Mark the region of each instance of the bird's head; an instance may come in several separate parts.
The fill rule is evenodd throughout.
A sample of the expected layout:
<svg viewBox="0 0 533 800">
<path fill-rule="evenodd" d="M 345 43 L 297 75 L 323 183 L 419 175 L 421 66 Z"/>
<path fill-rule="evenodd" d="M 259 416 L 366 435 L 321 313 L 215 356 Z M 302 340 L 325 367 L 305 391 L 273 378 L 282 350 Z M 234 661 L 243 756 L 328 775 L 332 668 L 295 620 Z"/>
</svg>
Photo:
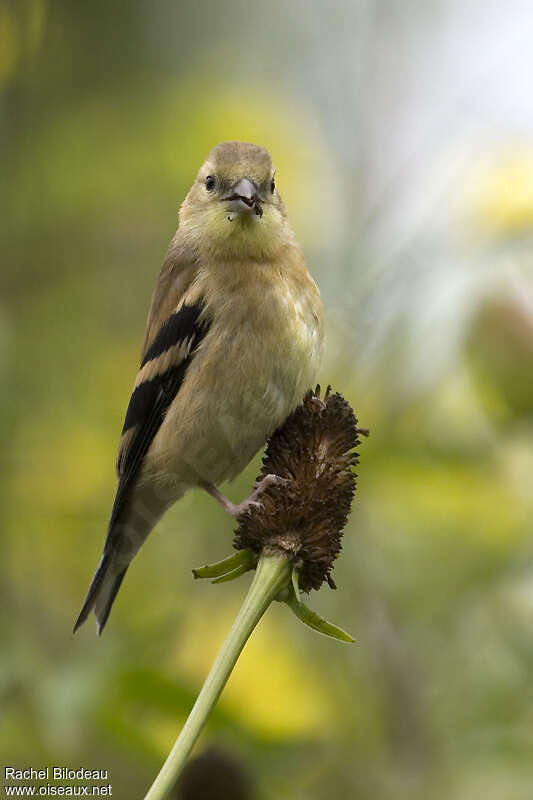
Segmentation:
<svg viewBox="0 0 533 800">
<path fill-rule="evenodd" d="M 181 208 L 180 215 L 180 227 L 184 227 L 200 248 L 216 258 L 249 258 L 262 260 L 274 257 L 293 237 L 284 205 L 275 185 L 275 172 L 269 152 L 261 146 L 235 141 L 221 143 L 214 148 L 201 168 Z"/>
</svg>

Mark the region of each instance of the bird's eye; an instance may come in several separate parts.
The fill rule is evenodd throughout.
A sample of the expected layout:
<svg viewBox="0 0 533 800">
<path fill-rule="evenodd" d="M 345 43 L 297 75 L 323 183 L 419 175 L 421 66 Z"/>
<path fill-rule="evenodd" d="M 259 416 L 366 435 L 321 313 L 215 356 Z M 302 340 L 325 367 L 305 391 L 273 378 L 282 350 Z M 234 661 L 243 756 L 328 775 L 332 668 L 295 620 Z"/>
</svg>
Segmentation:
<svg viewBox="0 0 533 800">
<path fill-rule="evenodd" d="M 274 193 L 275 189 L 275 181 L 276 180 L 272 179 L 271 184 L 271 192 Z"/>
<path fill-rule="evenodd" d="M 207 191 L 211 191 L 214 189 L 215 185 L 215 179 L 212 175 L 208 175 L 205 181 L 205 186 Z"/>
</svg>

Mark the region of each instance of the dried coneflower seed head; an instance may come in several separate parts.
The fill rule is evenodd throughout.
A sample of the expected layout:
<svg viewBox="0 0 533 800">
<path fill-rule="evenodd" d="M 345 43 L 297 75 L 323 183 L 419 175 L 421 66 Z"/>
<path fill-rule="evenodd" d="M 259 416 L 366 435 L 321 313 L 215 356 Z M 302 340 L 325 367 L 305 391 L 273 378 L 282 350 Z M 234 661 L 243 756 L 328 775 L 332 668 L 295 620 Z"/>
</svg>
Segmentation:
<svg viewBox="0 0 533 800">
<path fill-rule="evenodd" d="M 284 483 L 269 485 L 262 493 L 260 506 L 252 506 L 239 519 L 239 526 L 235 536 L 235 548 L 249 549 L 256 553 L 272 551 L 283 551 L 299 569 L 299 582 L 302 590 L 318 589 L 325 580 L 334 588 L 330 574 L 333 562 L 341 549 L 341 540 L 355 490 L 355 474 L 352 467 L 359 460 L 354 449 L 360 442 L 358 434 L 368 432 L 358 428 L 353 410 L 339 393 L 332 394 L 329 387 L 322 399 L 319 385 L 314 392 L 310 391 L 302 403 L 270 439 L 264 457 L 260 480 L 266 475 L 273 474 L 285 479 Z"/>
</svg>

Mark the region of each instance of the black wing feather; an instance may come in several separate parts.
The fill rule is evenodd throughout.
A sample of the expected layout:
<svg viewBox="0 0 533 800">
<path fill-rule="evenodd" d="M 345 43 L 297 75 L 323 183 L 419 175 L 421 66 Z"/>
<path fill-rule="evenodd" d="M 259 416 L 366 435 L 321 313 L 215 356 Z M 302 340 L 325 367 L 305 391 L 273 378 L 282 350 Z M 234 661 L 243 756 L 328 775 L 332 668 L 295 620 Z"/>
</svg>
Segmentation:
<svg viewBox="0 0 533 800">
<path fill-rule="evenodd" d="M 167 350 L 179 343 L 183 342 L 192 336 L 198 335 L 200 330 L 199 317 L 202 310 L 202 305 L 198 303 L 189 306 L 184 305 L 176 312 L 171 315 L 162 326 L 151 345 L 147 350 L 141 362 L 141 366 L 158 357 Z"/>
<path fill-rule="evenodd" d="M 189 342 L 188 355 L 180 362 L 138 385 L 133 391 L 126 414 L 123 430 L 123 434 L 135 426 L 136 430 L 122 460 L 121 474 L 110 521 L 110 529 L 117 519 L 126 498 L 135 481 L 138 471 L 151 443 L 164 419 L 166 412 L 176 396 L 182 384 L 188 367 L 196 350 L 207 331 L 207 324 L 199 319 L 203 308 L 201 302 L 188 306 L 184 305 L 164 323 L 144 357 L 141 367 L 158 358 L 169 349 L 184 342 Z"/>
</svg>

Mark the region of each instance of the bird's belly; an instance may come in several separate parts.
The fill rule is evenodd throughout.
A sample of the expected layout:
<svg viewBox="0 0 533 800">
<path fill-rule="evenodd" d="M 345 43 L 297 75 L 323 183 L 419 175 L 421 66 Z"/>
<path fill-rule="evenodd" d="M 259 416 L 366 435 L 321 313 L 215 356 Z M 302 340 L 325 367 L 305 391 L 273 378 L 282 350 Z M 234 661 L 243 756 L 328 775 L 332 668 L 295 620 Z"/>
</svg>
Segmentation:
<svg viewBox="0 0 533 800">
<path fill-rule="evenodd" d="M 204 340 L 204 349 L 195 356 L 189 368 L 184 383 L 153 442 L 149 460 L 169 476 L 175 476 L 175 483 L 196 485 L 202 481 L 218 484 L 235 477 L 249 462 L 270 436 L 299 403 L 316 378 L 320 346 L 315 344 L 313 328 L 309 325 L 309 341 L 305 341 L 307 334 L 294 337 L 281 330 L 266 346 L 262 337 L 241 331 L 238 337 L 217 337 L 216 331 Z"/>
</svg>

